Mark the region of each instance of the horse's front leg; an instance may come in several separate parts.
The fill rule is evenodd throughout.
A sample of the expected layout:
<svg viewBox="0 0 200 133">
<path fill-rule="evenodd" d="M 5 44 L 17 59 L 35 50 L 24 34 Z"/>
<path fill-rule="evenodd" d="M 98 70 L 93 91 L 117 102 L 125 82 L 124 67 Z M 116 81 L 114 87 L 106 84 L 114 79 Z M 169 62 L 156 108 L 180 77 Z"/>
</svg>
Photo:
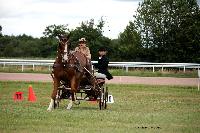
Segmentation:
<svg viewBox="0 0 200 133">
<path fill-rule="evenodd" d="M 54 86 L 53 91 L 51 96 L 51 100 L 48 108 L 47 111 L 52 111 L 55 105 L 56 95 L 57 95 L 58 87 L 60 83 L 59 84 L 59 80 L 55 79 L 54 80 Z"/>
</svg>

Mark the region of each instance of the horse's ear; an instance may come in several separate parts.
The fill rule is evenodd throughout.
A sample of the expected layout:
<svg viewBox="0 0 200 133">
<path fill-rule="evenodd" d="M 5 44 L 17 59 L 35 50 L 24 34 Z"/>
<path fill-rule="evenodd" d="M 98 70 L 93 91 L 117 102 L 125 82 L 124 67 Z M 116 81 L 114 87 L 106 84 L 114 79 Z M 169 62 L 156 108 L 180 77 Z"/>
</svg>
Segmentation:
<svg viewBox="0 0 200 133">
<path fill-rule="evenodd" d="M 56 36 L 60 39 L 59 40 L 65 39 L 69 40 L 69 39 L 71 35 L 71 33 L 67 34 L 69 35 L 61 34 L 59 34 Z"/>
</svg>

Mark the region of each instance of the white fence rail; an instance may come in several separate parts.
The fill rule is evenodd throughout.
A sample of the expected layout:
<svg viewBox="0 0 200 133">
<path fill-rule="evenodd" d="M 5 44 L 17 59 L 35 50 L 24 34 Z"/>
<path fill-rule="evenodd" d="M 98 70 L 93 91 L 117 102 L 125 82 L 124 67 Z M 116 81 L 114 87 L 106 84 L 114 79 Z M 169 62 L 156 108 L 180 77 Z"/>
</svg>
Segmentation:
<svg viewBox="0 0 200 133">
<path fill-rule="evenodd" d="M 161 68 L 162 72 L 164 69 L 165 68 L 178 68 L 183 69 L 184 73 L 186 69 L 196 69 L 200 68 L 200 64 L 194 63 L 161 63 L 143 62 L 110 62 L 109 64 L 109 68 L 110 67 L 122 68 L 125 69 L 127 73 L 130 67 L 131 68 L 152 68 L 152 71 L 155 72 L 155 68 Z M 13 65 L 17 66 L 21 66 L 21 70 L 24 71 L 24 67 L 27 66 L 32 66 L 33 71 L 35 68 L 35 66 L 48 66 L 50 72 L 51 67 L 53 64 L 54 60 L 36 60 L 18 59 L 0 59 L 0 65 L 4 68 L 8 66 L 12 66 Z M 98 61 L 92 61 L 92 63 L 96 63 Z"/>
</svg>

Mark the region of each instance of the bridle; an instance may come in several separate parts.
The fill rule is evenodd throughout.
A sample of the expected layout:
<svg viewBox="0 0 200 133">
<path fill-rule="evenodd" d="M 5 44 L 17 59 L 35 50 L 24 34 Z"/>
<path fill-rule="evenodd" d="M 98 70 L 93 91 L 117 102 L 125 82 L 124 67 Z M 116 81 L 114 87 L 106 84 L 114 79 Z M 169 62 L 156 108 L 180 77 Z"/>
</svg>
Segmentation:
<svg viewBox="0 0 200 133">
<path fill-rule="evenodd" d="M 65 38 L 60 38 L 59 41 L 59 53 L 61 57 L 62 63 L 63 64 L 54 64 L 53 68 L 54 67 L 60 67 L 64 66 L 62 67 L 66 68 L 66 70 L 69 68 L 73 68 L 78 71 L 81 72 L 83 72 L 83 68 L 84 69 L 81 64 L 79 60 L 75 55 L 74 53 L 76 52 L 72 52 L 68 49 L 69 41 Z"/>
<path fill-rule="evenodd" d="M 59 44 L 57 48 L 57 57 L 58 61 L 57 59 L 58 62 L 54 62 L 53 67 L 54 68 L 61 67 L 66 64 L 69 53 L 68 47 L 68 43 L 69 43 L 68 39 L 61 37 L 59 37 Z"/>
<path fill-rule="evenodd" d="M 64 47 L 64 50 L 60 52 L 62 60 L 62 63 L 65 63 L 68 59 L 69 52 L 68 47 L 68 40 L 66 39 L 60 39 L 59 45 L 61 46 L 59 47 Z"/>
</svg>

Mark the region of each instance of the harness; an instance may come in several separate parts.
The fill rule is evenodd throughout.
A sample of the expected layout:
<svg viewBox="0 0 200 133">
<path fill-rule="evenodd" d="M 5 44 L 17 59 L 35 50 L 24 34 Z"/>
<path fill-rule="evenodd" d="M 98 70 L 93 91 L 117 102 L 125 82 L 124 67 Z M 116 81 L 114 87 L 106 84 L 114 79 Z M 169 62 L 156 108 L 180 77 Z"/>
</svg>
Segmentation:
<svg viewBox="0 0 200 133">
<path fill-rule="evenodd" d="M 67 54 L 67 56 L 71 58 L 67 58 L 69 59 L 66 61 L 63 59 L 63 55 L 62 58 L 62 64 L 58 63 L 54 63 L 53 66 L 53 68 L 57 68 L 61 67 L 66 68 L 76 68 L 74 69 L 80 72 L 83 72 L 83 68 L 81 64 L 80 63 L 80 62 L 76 56 L 72 53 Z M 70 63 L 71 60 L 75 59 L 73 60 L 75 60 L 74 63 Z M 66 69 L 65 70 L 66 72 Z"/>
</svg>

